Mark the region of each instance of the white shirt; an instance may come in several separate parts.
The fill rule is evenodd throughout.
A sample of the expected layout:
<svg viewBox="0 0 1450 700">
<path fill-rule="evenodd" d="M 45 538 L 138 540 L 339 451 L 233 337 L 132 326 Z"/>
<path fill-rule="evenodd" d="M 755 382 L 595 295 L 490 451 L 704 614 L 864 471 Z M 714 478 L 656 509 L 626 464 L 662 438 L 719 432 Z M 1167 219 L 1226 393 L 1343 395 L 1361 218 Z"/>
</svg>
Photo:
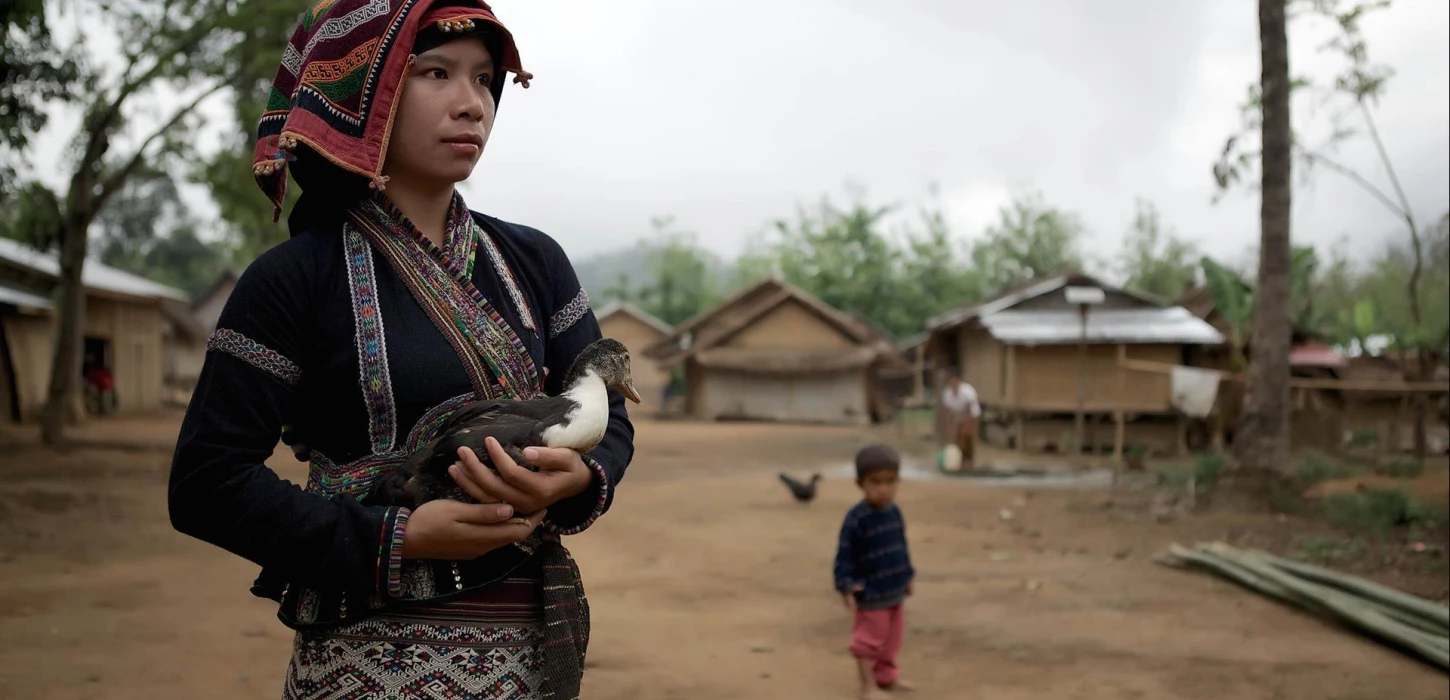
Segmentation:
<svg viewBox="0 0 1450 700">
<path fill-rule="evenodd" d="M 960 382 L 955 392 L 950 386 L 944 390 L 942 396 L 942 405 L 951 412 L 957 414 L 965 413 L 973 417 L 980 417 L 981 409 L 977 393 L 972 385 L 965 382 Z"/>
</svg>

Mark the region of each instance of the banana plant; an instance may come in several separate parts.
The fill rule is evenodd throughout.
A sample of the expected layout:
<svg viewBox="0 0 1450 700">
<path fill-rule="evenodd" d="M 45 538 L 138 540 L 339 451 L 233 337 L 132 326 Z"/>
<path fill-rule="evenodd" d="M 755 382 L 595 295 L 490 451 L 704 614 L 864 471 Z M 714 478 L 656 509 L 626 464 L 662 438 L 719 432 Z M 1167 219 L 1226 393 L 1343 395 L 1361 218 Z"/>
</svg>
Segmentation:
<svg viewBox="0 0 1450 700">
<path fill-rule="evenodd" d="M 1206 256 L 1201 259 L 1201 266 L 1204 274 L 1205 286 L 1213 302 L 1215 309 L 1228 327 L 1231 366 L 1234 371 L 1243 371 L 1247 366 L 1245 350 L 1254 300 L 1253 290 L 1233 271 Z"/>
<path fill-rule="evenodd" d="M 1348 337 L 1362 353 L 1369 354 L 1367 346 L 1368 338 L 1377 332 L 1377 310 L 1372 299 L 1361 299 L 1356 302 L 1352 308 L 1339 310 L 1336 319 L 1341 335 Z"/>
</svg>

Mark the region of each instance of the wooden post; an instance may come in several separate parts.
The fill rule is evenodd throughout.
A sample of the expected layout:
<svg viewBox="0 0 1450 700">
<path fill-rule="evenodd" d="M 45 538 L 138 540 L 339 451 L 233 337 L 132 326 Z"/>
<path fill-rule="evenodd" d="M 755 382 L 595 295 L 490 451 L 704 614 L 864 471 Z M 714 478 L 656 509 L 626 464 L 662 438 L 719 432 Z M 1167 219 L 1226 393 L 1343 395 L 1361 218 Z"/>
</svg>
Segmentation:
<svg viewBox="0 0 1450 700">
<path fill-rule="evenodd" d="M 1024 424 L 1021 412 L 1017 409 L 1020 404 L 1018 393 L 1018 384 L 1015 345 L 1007 345 L 1006 362 L 1007 367 L 1005 393 L 1005 402 L 1011 412 L 1013 420 L 1013 430 L 1015 437 L 1015 449 L 1019 451 L 1024 450 Z"/>
<path fill-rule="evenodd" d="M 1117 380 L 1117 388 L 1115 402 L 1117 408 L 1114 412 L 1115 428 L 1114 449 L 1113 456 L 1116 464 L 1120 465 L 1124 462 L 1125 446 L 1125 406 L 1127 398 L 1126 381 L 1126 369 L 1123 364 L 1127 357 L 1126 344 L 1119 344 L 1117 351 L 1118 363 L 1116 368 Z"/>
<path fill-rule="evenodd" d="M 1084 445 L 1084 414 L 1086 398 L 1086 355 L 1087 345 L 1086 340 L 1088 308 L 1086 304 L 1080 304 L 1080 334 L 1078 352 L 1078 383 L 1077 404 L 1074 427 L 1074 451 L 1080 458 Z"/>
</svg>

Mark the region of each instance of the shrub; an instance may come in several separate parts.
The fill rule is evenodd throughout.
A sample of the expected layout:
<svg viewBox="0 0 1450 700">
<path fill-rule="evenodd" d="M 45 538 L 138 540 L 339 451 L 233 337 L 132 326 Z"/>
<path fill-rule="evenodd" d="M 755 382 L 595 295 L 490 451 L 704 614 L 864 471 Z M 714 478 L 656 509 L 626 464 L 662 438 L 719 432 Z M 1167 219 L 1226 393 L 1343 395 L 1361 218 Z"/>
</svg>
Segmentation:
<svg viewBox="0 0 1450 700">
<path fill-rule="evenodd" d="M 1348 477 L 1353 475 L 1357 470 L 1346 464 L 1340 464 L 1325 456 L 1315 453 L 1305 455 L 1296 466 L 1295 478 L 1302 487 L 1308 487 L 1323 481 Z"/>
<path fill-rule="evenodd" d="M 1355 532 L 1365 532 L 1381 536 L 1402 525 L 1445 526 L 1450 519 L 1445 506 L 1415 499 L 1398 489 L 1373 489 L 1362 492 L 1337 494 L 1324 500 L 1324 513 L 1331 523 L 1345 530 Z"/>
<path fill-rule="evenodd" d="M 1213 453 L 1199 457 L 1194 468 L 1194 476 L 1198 487 L 1204 489 L 1210 488 L 1217 483 L 1222 472 L 1228 464 L 1227 458 L 1223 454 Z"/>
<path fill-rule="evenodd" d="M 1411 479 L 1419 477 L 1423 472 L 1425 468 L 1423 463 L 1413 459 L 1399 458 L 1390 462 L 1384 469 L 1384 473 L 1388 476 L 1396 478 L 1406 478 Z"/>
</svg>

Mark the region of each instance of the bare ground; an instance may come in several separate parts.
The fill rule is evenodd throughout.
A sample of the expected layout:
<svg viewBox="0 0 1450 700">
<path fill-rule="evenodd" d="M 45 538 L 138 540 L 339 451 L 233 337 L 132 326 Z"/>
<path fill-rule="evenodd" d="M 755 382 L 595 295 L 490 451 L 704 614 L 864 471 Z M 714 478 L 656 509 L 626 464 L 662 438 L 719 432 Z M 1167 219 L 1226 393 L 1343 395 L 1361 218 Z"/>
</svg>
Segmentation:
<svg viewBox="0 0 1450 700">
<path fill-rule="evenodd" d="M 1147 496 L 1078 489 L 1011 488 L 913 471 L 900 496 L 920 577 L 909 607 L 904 669 L 924 687 L 919 698 L 1223 699 L 1450 698 L 1444 674 L 1342 630 L 1203 574 L 1174 570 L 1151 562 L 1169 542 L 1222 538 L 1272 547 L 1308 524 L 1258 515 L 1200 514 L 1161 524 L 1147 515 Z M 868 439 L 889 439 L 924 460 L 929 445 L 888 428 L 871 430 L 737 424 L 639 423 L 636 458 L 608 516 L 569 544 L 581 563 L 592 604 L 594 633 L 584 696 L 592 700 L 851 698 L 851 663 L 844 650 L 850 619 L 830 587 L 830 566 L 840 517 L 858 495 L 845 473 L 853 450 Z M 257 570 L 249 563 L 170 530 L 163 494 L 176 417 L 151 419 L 92 423 L 83 433 L 94 445 L 66 453 L 45 452 L 24 431 L 0 436 L 0 694 L 7 698 L 277 698 L 292 638 L 269 604 L 245 592 Z M 792 501 L 774 473 L 826 471 L 819 500 L 805 507 Z M 1392 582 L 1425 595 L 1443 595 L 1443 569 L 1393 573 Z M 303 478 L 302 468 L 281 450 L 271 464 L 295 483 Z M 1014 510 L 1009 523 L 997 517 L 1003 506 Z"/>
</svg>

